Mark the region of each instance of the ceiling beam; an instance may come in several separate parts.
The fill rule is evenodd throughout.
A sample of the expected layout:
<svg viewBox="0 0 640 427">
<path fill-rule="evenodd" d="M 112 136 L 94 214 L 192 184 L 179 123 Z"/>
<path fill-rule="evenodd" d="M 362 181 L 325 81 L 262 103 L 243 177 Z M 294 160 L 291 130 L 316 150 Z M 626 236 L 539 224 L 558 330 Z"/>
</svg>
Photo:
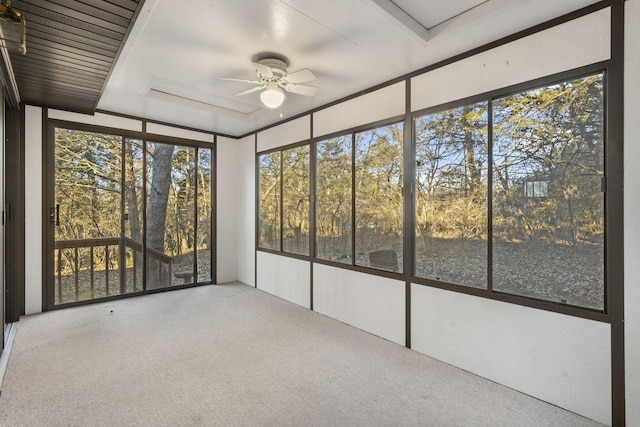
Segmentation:
<svg viewBox="0 0 640 427">
<path fill-rule="evenodd" d="M 421 45 L 425 46 L 430 39 L 430 31 L 414 18 L 390 0 L 366 0 L 366 2 L 372 5 L 374 10 L 375 10 L 384 18 L 394 25 L 395 27 Z"/>
</svg>

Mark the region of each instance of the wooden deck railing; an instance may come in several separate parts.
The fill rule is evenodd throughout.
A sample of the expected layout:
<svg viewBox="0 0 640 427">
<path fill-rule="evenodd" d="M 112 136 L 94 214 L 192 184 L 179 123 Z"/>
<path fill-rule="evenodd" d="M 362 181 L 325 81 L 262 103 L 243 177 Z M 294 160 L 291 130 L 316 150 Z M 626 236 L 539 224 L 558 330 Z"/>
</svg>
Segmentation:
<svg viewBox="0 0 640 427">
<path fill-rule="evenodd" d="M 141 257 L 143 247 L 142 243 L 126 238 L 122 239 L 125 247 L 121 247 L 121 238 L 115 237 L 71 240 L 61 240 L 55 241 L 56 256 L 57 294 L 58 303 L 63 302 L 62 287 L 62 256 L 63 250 L 72 250 L 72 268 L 74 279 L 75 300 L 79 300 L 80 294 L 80 249 L 89 249 L 89 281 L 91 298 L 95 298 L 95 272 L 96 268 L 95 253 L 95 248 L 104 248 L 104 262 L 105 296 L 110 296 L 110 265 L 111 255 L 114 247 L 119 260 L 118 265 L 120 277 L 120 294 L 124 293 L 125 289 L 126 253 L 126 247 L 134 250 L 133 263 L 133 289 L 137 290 L 137 262 Z M 147 248 L 149 261 L 156 261 L 158 269 L 158 282 L 162 284 L 163 272 L 164 265 L 170 279 L 173 258 L 155 249 Z"/>
</svg>

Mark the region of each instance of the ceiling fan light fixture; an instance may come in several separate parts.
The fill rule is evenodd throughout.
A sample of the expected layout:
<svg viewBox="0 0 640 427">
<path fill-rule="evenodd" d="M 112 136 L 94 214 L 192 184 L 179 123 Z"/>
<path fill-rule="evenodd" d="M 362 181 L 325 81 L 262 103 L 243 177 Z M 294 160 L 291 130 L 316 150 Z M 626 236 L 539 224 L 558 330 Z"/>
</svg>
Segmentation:
<svg viewBox="0 0 640 427">
<path fill-rule="evenodd" d="M 253 63 L 254 69 L 257 76 L 257 80 L 251 80 L 223 77 L 220 79 L 231 81 L 235 81 L 255 85 L 257 86 L 239 93 L 235 96 L 242 96 L 255 93 L 260 91 L 260 99 L 263 105 L 270 109 L 276 109 L 281 107 L 286 98 L 285 91 L 296 95 L 309 96 L 314 96 L 318 88 L 314 86 L 302 84 L 315 79 L 315 75 L 308 69 L 302 69 L 292 72 L 287 72 L 288 61 L 283 57 L 276 55 L 278 57 L 266 57 L 255 59 Z"/>
<path fill-rule="evenodd" d="M 271 109 L 275 109 L 281 106 L 284 102 L 285 96 L 282 90 L 275 84 L 270 84 L 260 93 L 260 98 L 262 102 L 266 107 Z"/>
</svg>

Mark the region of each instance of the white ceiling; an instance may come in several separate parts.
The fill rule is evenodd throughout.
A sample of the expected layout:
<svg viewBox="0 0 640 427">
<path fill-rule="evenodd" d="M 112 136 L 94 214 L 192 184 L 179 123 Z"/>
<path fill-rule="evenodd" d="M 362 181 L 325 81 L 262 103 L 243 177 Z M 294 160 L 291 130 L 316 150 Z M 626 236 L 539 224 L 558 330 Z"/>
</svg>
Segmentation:
<svg viewBox="0 0 640 427">
<path fill-rule="evenodd" d="M 593 3 L 598 0 L 393 0 L 295 0 L 146 0 L 144 5 L 98 104 L 98 109 L 230 135 L 238 136 L 364 90 L 463 52 Z M 220 78 L 256 79 L 252 64 L 256 54 L 272 52 L 288 57 L 290 72 L 305 68 L 311 69 L 318 79 L 307 84 L 319 87 L 313 98 L 289 93 L 282 109 L 270 110 L 262 106 L 257 93 L 239 97 L 234 95 L 252 87 L 239 82 L 225 81 Z"/>
</svg>

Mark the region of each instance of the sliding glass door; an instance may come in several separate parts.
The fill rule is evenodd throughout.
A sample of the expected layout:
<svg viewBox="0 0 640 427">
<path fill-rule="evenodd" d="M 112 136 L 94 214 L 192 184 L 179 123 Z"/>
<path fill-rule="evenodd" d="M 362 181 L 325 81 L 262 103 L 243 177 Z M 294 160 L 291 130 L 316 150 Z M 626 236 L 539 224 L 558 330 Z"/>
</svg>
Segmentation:
<svg viewBox="0 0 640 427">
<path fill-rule="evenodd" d="M 146 219 L 147 289 L 153 289 L 212 281 L 212 261 L 213 253 L 211 249 L 212 223 L 212 152 L 210 148 L 186 146 L 159 142 L 148 142 L 147 146 L 146 169 Z"/>
<path fill-rule="evenodd" d="M 212 165 L 212 148 L 160 142 L 151 142 L 115 135 L 56 127 L 53 131 L 53 174 L 49 216 L 52 240 L 49 264 L 51 277 L 47 294 L 50 307 L 164 288 L 211 282 L 212 278 Z"/>
<path fill-rule="evenodd" d="M 122 178 L 122 136 L 57 128 L 55 132 L 55 204 L 49 208 L 49 222 L 54 225 L 54 304 L 62 304 L 117 295 L 125 293 L 124 282 L 121 276 L 121 230 L 122 216 L 121 212 Z"/>
<path fill-rule="evenodd" d="M 127 270 L 125 288 L 131 292 L 143 291 L 144 269 L 143 243 L 144 220 L 143 214 L 144 210 L 143 198 L 144 192 L 144 143 L 140 140 L 127 138 L 124 144 L 124 209 L 123 221 L 124 245 L 124 255 L 126 259 Z"/>
<path fill-rule="evenodd" d="M 147 157 L 147 207 L 147 244 L 148 288 L 155 288 L 194 283 L 196 268 L 195 234 L 196 224 L 195 205 L 196 197 L 196 149 L 192 147 L 184 147 L 156 142 L 148 144 Z"/>
<path fill-rule="evenodd" d="M 197 278 L 198 282 L 203 282 L 212 280 L 214 250 L 212 245 L 213 239 L 213 191 L 212 182 L 213 162 L 213 153 L 211 149 L 198 149 L 198 163 L 196 183 L 197 191 L 197 198 L 196 209 L 197 217 L 196 228 Z"/>
</svg>

